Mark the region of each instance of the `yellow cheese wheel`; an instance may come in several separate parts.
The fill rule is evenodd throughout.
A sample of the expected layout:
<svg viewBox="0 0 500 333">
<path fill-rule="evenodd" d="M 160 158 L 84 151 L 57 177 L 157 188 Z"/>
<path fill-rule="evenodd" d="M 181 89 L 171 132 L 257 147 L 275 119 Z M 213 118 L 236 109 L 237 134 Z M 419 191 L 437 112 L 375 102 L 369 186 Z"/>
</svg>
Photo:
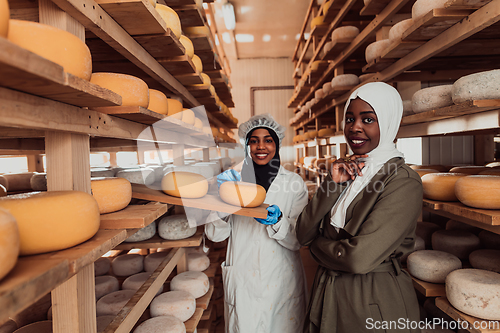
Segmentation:
<svg viewBox="0 0 500 333">
<path fill-rule="evenodd" d="M 197 118 L 196 116 L 195 119 L 193 126 L 201 130 L 203 129 L 203 124 L 201 120 L 202 119 Z"/>
<path fill-rule="evenodd" d="M 210 29 L 206 26 L 196 26 L 192 27 L 186 27 L 184 30 L 187 35 L 197 35 L 210 36 Z"/>
<path fill-rule="evenodd" d="M 489 170 L 490 168 L 483 166 L 458 166 L 450 169 L 449 172 L 462 173 L 468 174 L 470 175 L 479 174 L 480 172 Z"/>
<path fill-rule="evenodd" d="M 235 206 L 242 207 L 248 207 L 250 208 L 260 206 L 264 201 L 266 197 L 266 193 L 265 189 L 261 186 L 257 184 L 250 183 L 244 182 L 238 182 L 229 181 L 222 183 L 219 189 L 219 195 L 222 200 L 227 203 Z"/>
<path fill-rule="evenodd" d="M 147 108 L 152 111 L 162 114 L 166 115 L 168 112 L 168 103 L 166 95 L 162 92 L 154 89 L 149 89 L 149 103 Z"/>
<path fill-rule="evenodd" d="M 90 80 L 93 83 L 110 90 L 122 96 L 122 106 L 139 106 L 147 108 L 149 104 L 149 89 L 146 83 L 141 79 L 130 75 L 114 73 L 93 73 Z"/>
<path fill-rule="evenodd" d="M 489 167 L 483 171 L 479 172 L 479 175 L 493 175 L 500 176 L 500 168 L 495 168 Z"/>
<path fill-rule="evenodd" d="M 448 172 L 450 169 L 450 167 L 442 165 L 411 165 L 410 168 L 414 169 L 412 170 L 423 169 L 432 169 L 436 170 L 440 172 Z"/>
<path fill-rule="evenodd" d="M 16 264 L 20 248 L 20 240 L 18 227 L 15 218 L 6 210 L 0 208 L 0 280 L 9 273 Z"/>
<path fill-rule="evenodd" d="M 329 137 L 335 135 L 335 129 L 333 128 L 325 128 L 327 129 L 322 129 L 318 131 L 318 137 Z"/>
<path fill-rule="evenodd" d="M 209 86 L 211 85 L 211 81 L 210 77 L 206 74 L 204 73 L 199 74 L 201 75 L 203 81 L 203 85 L 205 86 Z"/>
<path fill-rule="evenodd" d="M 445 201 L 458 201 L 458 200 L 455 194 L 455 183 L 461 178 L 466 176 L 466 174 L 454 173 L 430 173 L 421 177 L 422 181 L 423 191 L 424 197 L 432 200 Z"/>
<path fill-rule="evenodd" d="M 176 99 L 172 98 L 167 98 L 168 108 L 168 115 L 171 116 L 172 116 L 182 111 L 183 109 L 182 102 Z M 177 119 L 181 119 L 179 114 L 179 118 Z"/>
<path fill-rule="evenodd" d="M 103 214 L 117 211 L 123 209 L 130 203 L 132 196 L 132 189 L 131 184 L 127 179 L 110 177 L 104 177 L 100 178 L 93 178 L 91 181 L 91 185 L 92 193 L 98 204 L 100 213 Z"/>
<path fill-rule="evenodd" d="M 324 20 L 324 18 L 323 14 L 312 19 L 311 24 L 311 30 L 312 30 L 318 25 L 319 25 L 323 24 Z"/>
<path fill-rule="evenodd" d="M 165 22 L 167 27 L 171 29 L 174 34 L 177 38 L 180 38 L 182 33 L 181 23 L 178 14 L 171 8 L 165 5 L 161 4 L 157 4 L 155 8 Z"/>
<path fill-rule="evenodd" d="M 0 185 L 0 197 L 6 196 L 7 194 L 7 189 L 2 185 Z"/>
<path fill-rule="evenodd" d="M 24 172 L 26 173 L 4 174 L 3 176 L 5 180 L 6 184 L 5 185 L 6 189 L 10 192 L 15 191 L 23 191 L 30 190 L 32 189 L 30 181 L 34 173 L 32 172 Z"/>
<path fill-rule="evenodd" d="M 10 13 L 9 7 L 8 0 L 0 0 L 0 36 L 6 38 L 7 38 L 8 34 L 9 23 Z"/>
<path fill-rule="evenodd" d="M 90 80 L 92 69 L 92 63 L 90 50 L 82 40 L 69 32 L 47 25 L 29 21 L 24 21 L 11 19 L 9 22 L 8 39 L 15 44 L 51 61 L 62 66 L 65 71 L 86 80 Z"/>
<path fill-rule="evenodd" d="M 93 237 L 99 228 L 100 222 L 99 207 L 93 196 L 87 193 L 78 191 L 50 191 L 48 192 L 38 192 L 15 195 L 0 198 L 0 206 L 8 211 L 14 216 L 18 223 L 20 238 L 20 255 L 29 255 L 54 251 L 65 249 L 81 243 Z"/>
<path fill-rule="evenodd" d="M 181 120 L 186 123 L 190 125 L 194 125 L 195 121 L 195 116 L 193 111 L 189 109 L 184 109 L 181 113 Z"/>
<path fill-rule="evenodd" d="M 169 195 L 177 197 L 186 198 L 198 198 L 202 197 L 206 195 L 208 191 L 208 183 L 207 179 L 203 176 L 198 174 L 188 172 L 178 171 L 166 173 L 161 182 L 161 187 L 164 192 Z"/>
<path fill-rule="evenodd" d="M 197 72 L 201 73 L 203 70 L 203 65 L 201 59 L 195 53 L 191 59 L 193 63 L 197 71 Z"/>
<path fill-rule="evenodd" d="M 194 47 L 192 42 L 189 38 L 184 35 L 182 35 L 179 40 L 185 49 L 185 54 L 188 55 L 189 58 L 192 59 L 194 55 Z"/>
<path fill-rule="evenodd" d="M 487 209 L 500 209 L 500 176 L 486 175 L 471 175 L 462 178 L 455 184 L 455 192 L 458 199 L 461 202 L 465 205 L 476 208 Z"/>
<path fill-rule="evenodd" d="M 429 173 L 438 173 L 440 172 L 434 169 L 417 169 L 415 170 L 419 175 L 421 177 Z"/>
</svg>

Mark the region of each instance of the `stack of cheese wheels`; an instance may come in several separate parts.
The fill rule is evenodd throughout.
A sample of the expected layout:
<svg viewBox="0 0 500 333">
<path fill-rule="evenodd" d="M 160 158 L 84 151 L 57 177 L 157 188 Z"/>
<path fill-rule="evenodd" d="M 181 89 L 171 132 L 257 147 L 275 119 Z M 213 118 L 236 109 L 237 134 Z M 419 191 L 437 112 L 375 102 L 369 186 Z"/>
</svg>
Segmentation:
<svg viewBox="0 0 500 333">
<path fill-rule="evenodd" d="M 149 254 L 144 258 L 144 271 L 148 272 L 152 272 L 156 270 L 161 263 L 165 259 L 169 252 L 157 252 Z"/>
<path fill-rule="evenodd" d="M 264 201 L 266 196 L 266 192 L 263 187 L 257 184 L 250 183 L 244 182 L 238 182 L 228 181 L 221 184 L 219 188 L 219 195 L 222 200 L 227 203 L 234 206 L 250 208 L 257 207 L 261 205 Z"/>
<path fill-rule="evenodd" d="M 481 247 L 488 249 L 495 249 L 500 250 L 500 235 L 497 234 L 487 230 L 482 230 L 478 235 L 479 238 L 481 243 Z"/>
<path fill-rule="evenodd" d="M 52 328 L 53 322 L 52 324 L 52 320 L 46 320 L 44 321 L 40 321 L 31 323 L 22 327 L 21 327 L 13 332 L 14 333 L 51 333 L 53 332 Z"/>
<path fill-rule="evenodd" d="M 180 333 L 186 333 L 186 328 L 183 322 L 177 318 L 173 316 L 165 315 L 160 316 L 148 319 L 141 323 L 132 333 L 152 333 L 157 332 Z"/>
<path fill-rule="evenodd" d="M 416 169 L 417 174 L 421 177 L 427 174 L 432 173 L 438 173 L 440 172 L 434 169 Z"/>
<path fill-rule="evenodd" d="M 169 195 L 177 197 L 186 198 L 200 198 L 206 195 L 208 191 L 208 183 L 207 179 L 203 176 L 195 173 L 179 171 L 174 171 L 166 174 L 163 178 L 161 182 L 161 187 L 162 191 Z"/>
<path fill-rule="evenodd" d="M 111 261 L 109 258 L 105 257 L 101 257 L 95 261 L 94 264 L 94 270 L 95 276 L 100 276 L 108 273 L 111 267 Z"/>
<path fill-rule="evenodd" d="M 465 205 L 476 208 L 485 209 L 500 209 L 500 176 L 484 175 L 472 175 L 461 178 L 455 185 L 455 192 L 459 201 Z"/>
<path fill-rule="evenodd" d="M 496 99 L 500 99 L 500 70 L 497 69 L 489 71 L 471 74 L 460 78 L 453 84 L 452 95 L 453 102 L 457 104 L 472 100 Z"/>
<path fill-rule="evenodd" d="M 389 31 L 389 40 L 394 41 L 401 39 L 404 32 L 413 25 L 414 21 L 414 20 L 410 18 L 411 19 L 406 19 L 401 21 L 397 23 L 394 26 L 393 25 Z"/>
<path fill-rule="evenodd" d="M 7 38 L 8 34 L 9 23 L 10 15 L 9 5 L 7 0 L 0 0 L 0 36 L 4 38 Z"/>
<path fill-rule="evenodd" d="M 7 210 L 0 208 L 0 280 L 10 272 L 14 267 L 17 261 L 20 249 L 20 238 L 17 223 L 15 219 Z"/>
<path fill-rule="evenodd" d="M 123 281 L 122 285 L 122 289 L 125 290 L 132 290 L 137 291 L 150 277 L 152 273 L 153 272 L 142 272 L 130 276 Z M 160 295 L 163 291 L 163 284 L 158 291 L 156 295 Z"/>
<path fill-rule="evenodd" d="M 133 290 L 119 290 L 108 294 L 102 297 L 97 301 L 96 306 L 96 310 L 97 316 L 108 315 L 114 315 L 116 316 L 119 312 L 132 297 L 136 292 Z"/>
<path fill-rule="evenodd" d="M 446 223 L 446 228 L 444 229 L 449 230 L 458 229 L 467 231 L 477 235 L 482 229 L 459 221 L 450 219 Z"/>
<path fill-rule="evenodd" d="M 365 52 L 365 57 L 366 61 L 368 64 L 375 60 L 377 58 L 381 56 L 387 49 L 391 43 L 391 39 L 383 39 L 372 43 L 367 46 Z"/>
<path fill-rule="evenodd" d="M 136 233 L 132 235 L 123 242 L 138 242 L 147 240 L 152 238 L 156 233 L 156 223 L 154 220 L 153 222 L 137 231 Z"/>
<path fill-rule="evenodd" d="M 416 20 L 428 13 L 432 10 L 438 8 L 444 8 L 444 6 L 447 1 L 448 0 L 418 0 L 413 4 L 412 9 L 412 20 Z"/>
<path fill-rule="evenodd" d="M 194 49 L 192 41 L 187 37 L 184 35 L 182 35 L 179 40 L 183 46 L 185 50 L 185 54 L 191 59 L 193 58 L 194 54 Z"/>
<path fill-rule="evenodd" d="M 490 320 L 500 320 L 500 273 L 477 269 L 462 269 L 451 272 L 446 279 L 446 296 L 448 300 L 455 308 L 464 313 L 478 318 Z"/>
<path fill-rule="evenodd" d="M 144 257 L 138 254 L 124 254 L 117 257 L 113 259 L 112 264 L 112 268 L 114 275 L 119 276 L 128 276 L 142 272 L 144 267 L 143 265 Z"/>
<path fill-rule="evenodd" d="M 183 239 L 193 236 L 196 232 L 197 228 L 190 226 L 187 216 L 183 214 L 177 215 L 171 215 L 163 217 L 159 220 L 158 225 L 158 233 L 161 238 L 170 240 L 174 240 Z"/>
<path fill-rule="evenodd" d="M 165 22 L 167 27 L 171 30 L 178 39 L 181 37 L 182 32 L 181 23 L 178 14 L 171 8 L 165 5 L 161 4 L 157 4 L 155 8 Z"/>
<path fill-rule="evenodd" d="M 37 191 L 46 191 L 47 189 L 47 177 L 46 173 L 34 173 L 30 180 L 30 185 L 32 190 Z"/>
<path fill-rule="evenodd" d="M 314 139 L 317 137 L 318 131 L 314 130 L 313 131 L 309 131 L 306 133 L 309 139 L 313 140 Z"/>
<path fill-rule="evenodd" d="M 452 85 L 441 85 L 439 86 L 429 87 L 420 90 L 414 93 L 412 97 L 412 108 L 413 112 L 418 113 L 424 112 L 448 106 L 453 105 L 452 94 Z"/>
<path fill-rule="evenodd" d="M 448 172 L 450 169 L 450 167 L 442 165 L 439 165 L 431 164 L 429 165 L 413 165 L 409 166 L 414 170 L 421 169 L 431 169 L 436 170 L 440 172 Z"/>
<path fill-rule="evenodd" d="M 121 178 L 106 178 L 93 178 L 91 181 L 92 194 L 98 203 L 100 214 L 103 214 L 118 211 L 126 207 L 130 203 L 132 196 L 132 189 L 131 184 L 127 179 Z"/>
<path fill-rule="evenodd" d="M 150 110 L 160 114 L 164 114 L 164 115 L 168 114 L 168 104 L 166 95 L 162 92 L 158 90 L 153 89 L 149 89 L 149 103 L 147 107 Z"/>
<path fill-rule="evenodd" d="M 332 90 L 333 88 L 339 87 L 354 86 L 358 84 L 359 84 L 359 78 L 354 74 L 343 74 L 341 75 L 335 76 L 331 81 Z"/>
<path fill-rule="evenodd" d="M 321 89 L 317 89 L 315 92 L 315 98 L 318 99 L 323 99 L 325 95 L 325 94 L 322 88 Z"/>
<path fill-rule="evenodd" d="M 462 268 L 462 263 L 460 259 L 454 255 L 446 252 L 433 250 L 423 250 L 414 252 L 407 257 L 407 268 L 411 275 L 423 281 L 434 283 L 444 283 L 447 275 L 453 271 Z"/>
<path fill-rule="evenodd" d="M 210 261 L 208 257 L 208 256 L 203 253 L 200 253 L 192 252 L 187 254 L 187 258 L 188 270 L 191 271 L 205 271 L 210 265 Z"/>
<path fill-rule="evenodd" d="M 190 293 L 196 298 L 201 297 L 207 293 L 209 289 L 209 280 L 206 274 L 202 272 L 196 271 L 187 271 L 178 274 L 172 278 L 170 285 L 171 291 L 185 291 Z"/>
<path fill-rule="evenodd" d="M 202 26 L 185 27 L 184 29 L 184 31 L 188 36 L 197 35 L 206 36 L 210 36 L 211 34 L 210 30 L 207 26 L 204 25 Z"/>
<path fill-rule="evenodd" d="M 122 96 L 122 106 L 138 106 L 147 108 L 149 104 L 149 89 L 147 84 L 141 79 L 137 77 L 125 74 L 113 73 L 92 73 L 90 82 L 112 91 Z"/>
<path fill-rule="evenodd" d="M 500 273 L 500 250 L 488 249 L 479 249 L 472 252 L 469 256 L 469 261 L 472 267 L 479 269 L 483 269 Z"/>
<path fill-rule="evenodd" d="M 467 176 L 466 174 L 458 173 L 429 173 L 421 176 L 423 189 L 424 197 L 432 200 L 445 201 L 458 201 L 457 197 L 455 194 L 455 185 L 458 180 L 463 177 Z"/>
<path fill-rule="evenodd" d="M 331 37 L 332 41 L 336 42 L 334 41 L 341 39 L 354 38 L 359 35 L 360 32 L 358 27 L 354 26 L 343 26 L 333 30 Z"/>
<path fill-rule="evenodd" d="M 38 192 L 15 195 L 0 198 L 0 207 L 9 211 L 15 218 L 19 227 L 20 243 L 20 255 L 29 255 L 65 249 L 86 241 L 95 235 L 99 228 L 100 220 L 99 207 L 93 196 L 87 193 L 78 191 L 53 191 L 49 192 Z"/>
<path fill-rule="evenodd" d="M 181 115 L 179 113 L 183 111 L 183 107 L 182 102 L 174 98 L 167 98 L 168 110 L 168 116 L 173 116 L 174 118 L 181 119 Z"/>
<path fill-rule="evenodd" d="M 181 121 L 190 125 L 194 125 L 195 121 L 195 116 L 194 112 L 190 109 L 184 109 L 181 113 Z"/>
<path fill-rule="evenodd" d="M 109 275 L 102 275 L 100 276 L 96 276 L 95 279 L 95 295 L 97 301 L 99 299 L 106 295 L 119 290 L 119 282 L 117 278 L 113 276 Z"/>
<path fill-rule="evenodd" d="M 23 172 L 25 173 L 20 173 L 4 174 L 3 176 L 2 183 L 6 183 L 4 185 L 9 192 L 32 190 L 31 183 L 31 179 L 34 174 L 33 172 Z"/>
<path fill-rule="evenodd" d="M 15 44 L 51 61 L 62 66 L 65 71 L 87 81 L 90 80 L 92 71 L 92 63 L 90 50 L 82 40 L 69 32 L 47 25 L 29 21 L 24 21 L 11 19 L 9 22 L 8 35 L 8 39 Z"/>
<path fill-rule="evenodd" d="M 324 20 L 324 16 L 322 15 L 318 15 L 320 16 L 317 16 L 311 20 L 311 30 L 314 30 L 316 26 L 323 24 Z"/>
<path fill-rule="evenodd" d="M 447 252 L 453 254 L 462 260 L 468 260 L 469 254 L 480 247 L 480 242 L 479 238 L 475 235 L 469 232 L 463 230 L 455 229 L 453 230 L 438 230 L 432 234 L 432 247 L 434 250 Z"/>
<path fill-rule="evenodd" d="M 325 96 L 329 94 L 331 92 L 332 88 L 331 81 L 324 83 L 322 87 L 323 91 Z"/>
<path fill-rule="evenodd" d="M 416 231 L 416 235 L 424 240 L 426 250 L 427 249 L 431 249 L 432 247 L 432 234 L 437 231 L 443 229 L 438 225 L 436 224 L 431 222 L 427 222 L 419 221 L 417 224 Z"/>
<path fill-rule="evenodd" d="M 203 70 L 203 64 L 201 60 L 198 55 L 194 54 L 191 60 L 192 60 L 193 63 L 197 72 L 201 73 Z"/>
<path fill-rule="evenodd" d="M 471 175 L 475 175 L 478 174 L 483 171 L 491 169 L 485 166 L 457 166 L 450 169 L 449 172 L 455 173 L 459 173 Z"/>
<path fill-rule="evenodd" d="M 196 309 L 196 299 L 190 292 L 182 290 L 173 291 L 166 292 L 155 297 L 150 304 L 150 313 L 152 317 L 164 316 L 166 315 L 173 316 L 184 322 L 188 320 L 194 313 Z"/>
</svg>

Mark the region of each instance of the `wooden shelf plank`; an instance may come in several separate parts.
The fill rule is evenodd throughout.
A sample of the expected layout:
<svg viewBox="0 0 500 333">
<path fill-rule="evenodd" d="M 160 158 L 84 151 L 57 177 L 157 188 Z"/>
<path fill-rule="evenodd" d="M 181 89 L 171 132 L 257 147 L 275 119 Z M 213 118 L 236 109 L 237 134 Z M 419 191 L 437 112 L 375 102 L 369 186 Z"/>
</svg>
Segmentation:
<svg viewBox="0 0 500 333">
<path fill-rule="evenodd" d="M 192 5 L 196 4 L 196 1 L 194 0 L 165 0 L 165 4 L 170 7 L 180 7 L 188 5 Z M 203 1 L 206 2 L 208 1 Z"/>
<path fill-rule="evenodd" d="M 207 309 L 209 304 L 214 290 L 214 286 L 213 279 L 210 279 L 210 284 L 208 292 L 203 296 L 196 299 L 196 304 L 197 308 L 202 308 L 200 309 L 206 310 Z"/>
<path fill-rule="evenodd" d="M 490 100 L 479 100 L 463 102 L 463 103 L 442 108 L 408 116 L 402 118 L 402 126 L 406 125 L 424 122 L 428 122 L 443 119 L 455 117 L 487 111 L 500 109 L 500 99 L 494 99 Z"/>
<path fill-rule="evenodd" d="M 155 58 L 162 58 L 167 55 L 171 57 L 182 56 L 186 54 L 184 47 L 173 33 L 169 27 L 166 32 L 162 34 L 144 35 L 140 35 L 134 36 L 134 39 L 151 55 Z"/>
<path fill-rule="evenodd" d="M 489 226 L 496 226 L 500 225 L 500 210 L 493 210 L 479 209 L 473 208 L 466 206 L 459 202 L 441 202 L 436 206 L 433 201 L 424 198 L 424 208 L 431 210 L 439 210 L 451 214 L 459 216 L 471 220 L 476 221 Z M 432 208 L 433 206 L 438 208 Z"/>
<path fill-rule="evenodd" d="M 212 313 L 213 307 L 213 306 L 214 305 L 210 304 L 207 309 L 203 312 L 203 314 L 201 318 L 202 321 L 207 320 L 209 320 Z"/>
<path fill-rule="evenodd" d="M 116 212 L 106 214 L 102 214 L 100 218 L 101 220 L 100 229 L 126 229 L 143 228 L 151 223 L 166 213 L 170 207 L 168 204 L 154 203 L 156 204 L 136 205 L 128 205 L 126 208 Z"/>
<path fill-rule="evenodd" d="M 193 44 L 194 49 L 196 54 L 199 51 L 213 50 L 214 48 L 211 41 L 209 37 L 204 35 L 188 35 Z"/>
<path fill-rule="evenodd" d="M 131 35 L 162 34 L 166 32 L 166 23 L 162 20 L 160 15 L 149 2 L 148 0 L 96 0 L 97 4 L 98 4 L 126 31 Z"/>
<path fill-rule="evenodd" d="M 417 290 L 423 295 L 427 297 L 435 297 L 444 296 L 446 295 L 445 284 L 431 283 L 420 280 L 412 276 L 413 285 L 416 290 Z"/>
<path fill-rule="evenodd" d="M 212 97 L 212 93 L 210 91 L 208 86 L 187 86 L 188 91 L 196 98 L 199 99 L 208 98 Z"/>
<path fill-rule="evenodd" d="M 203 80 L 200 74 L 198 73 L 192 73 L 190 74 L 186 74 L 176 75 L 175 78 L 181 83 L 186 86 L 189 85 L 198 84 L 202 84 L 203 82 Z"/>
<path fill-rule="evenodd" d="M 157 235 L 148 240 L 139 242 L 121 243 L 114 248 L 117 250 L 145 249 L 154 248 L 162 248 L 169 249 L 167 248 L 187 247 L 191 247 L 200 246 L 203 234 L 203 228 L 199 227 L 195 235 L 192 236 L 192 237 L 180 240 L 166 240 L 162 238 Z"/>
<path fill-rule="evenodd" d="M 457 10 L 438 8 L 431 11 L 422 17 L 416 20 L 413 25 L 404 32 L 402 36 L 402 41 L 430 40 L 443 32 L 472 13 L 470 10 Z"/>
<path fill-rule="evenodd" d="M 186 55 L 182 56 L 163 58 L 157 58 L 158 63 L 164 67 L 169 73 L 175 77 L 176 75 L 195 74 L 197 73 L 196 68 L 190 58 Z"/>
<path fill-rule="evenodd" d="M 466 9 L 478 9 L 492 1 L 493 0 L 450 0 L 446 2 L 444 7 L 448 9 L 455 9 L 459 10 Z"/>
<path fill-rule="evenodd" d="M 202 13 L 196 4 L 192 5 L 184 5 L 180 7 L 176 7 L 174 8 L 180 19 L 182 27 L 186 27 L 201 26 L 205 25 L 205 21 Z"/>
<path fill-rule="evenodd" d="M 325 22 L 329 23 L 333 21 L 338 14 L 343 5 L 345 4 L 346 0 L 332 0 L 327 12 L 324 16 L 325 16 L 324 21 Z"/>
<path fill-rule="evenodd" d="M 204 50 L 195 51 L 196 53 L 200 58 L 202 62 L 204 70 L 221 70 L 222 66 L 220 62 L 219 57 L 213 50 L 208 50 L 202 51 Z"/>
<path fill-rule="evenodd" d="M 464 321 L 468 323 L 468 331 L 472 333 L 496 333 L 500 332 L 500 325 L 498 321 L 491 321 L 485 320 L 465 314 L 454 308 L 445 297 L 437 297 L 435 301 L 436 306 L 456 321 Z M 485 329 L 481 329 L 481 327 L 485 327 Z M 494 329 L 488 329 L 488 327 L 492 328 Z"/>
<path fill-rule="evenodd" d="M 92 110 L 111 115 L 124 119 L 130 120 L 139 123 L 147 125 L 151 125 L 156 123 L 161 120 L 165 119 L 168 116 L 157 113 L 145 108 L 137 106 L 116 106 L 114 107 L 100 107 L 92 108 Z"/>
<path fill-rule="evenodd" d="M 192 317 L 185 322 L 184 322 L 186 329 L 186 333 L 194 333 L 199 322 L 203 314 L 203 310 L 204 311 L 202 308 L 197 308 L 195 311 L 195 312 Z"/>
<path fill-rule="evenodd" d="M 382 54 L 381 58 L 388 59 L 397 59 L 402 58 L 410 53 L 419 47 L 424 44 L 424 41 L 399 41 L 390 45 L 384 54 Z"/>
<path fill-rule="evenodd" d="M 310 34 L 313 36 L 320 38 L 322 38 L 327 32 L 329 28 L 329 24 L 325 23 L 326 24 L 320 24 L 315 26 L 312 30 Z"/>
<path fill-rule="evenodd" d="M 374 15 L 378 15 L 387 5 L 392 0 L 372 0 L 365 4 L 365 5 L 361 10 L 359 14 L 359 15 L 363 16 Z"/>
<path fill-rule="evenodd" d="M 109 90 L 100 87 L 87 81 L 65 72 L 63 67 L 18 46 L 5 39 L 3 37 L 0 41 L 0 85 L 5 87 L 61 102 L 73 105 L 85 107 L 90 106 L 109 106 L 121 104 L 121 96 Z"/>
<path fill-rule="evenodd" d="M 138 184 L 132 184 L 132 197 L 134 198 L 146 200 L 155 201 L 177 205 L 182 205 L 187 207 L 191 207 L 209 210 L 214 210 L 231 214 L 261 218 L 267 218 L 267 203 L 254 208 L 243 208 L 227 204 L 220 199 L 217 194 L 208 194 L 201 198 L 197 199 L 178 198 L 176 197 L 170 196 L 158 190 L 148 188 L 146 185 Z"/>
<path fill-rule="evenodd" d="M 220 265 L 218 262 L 211 262 L 210 265 L 204 272 L 209 278 L 212 277 L 212 278 L 215 277 L 215 274 L 217 270 Z"/>
</svg>

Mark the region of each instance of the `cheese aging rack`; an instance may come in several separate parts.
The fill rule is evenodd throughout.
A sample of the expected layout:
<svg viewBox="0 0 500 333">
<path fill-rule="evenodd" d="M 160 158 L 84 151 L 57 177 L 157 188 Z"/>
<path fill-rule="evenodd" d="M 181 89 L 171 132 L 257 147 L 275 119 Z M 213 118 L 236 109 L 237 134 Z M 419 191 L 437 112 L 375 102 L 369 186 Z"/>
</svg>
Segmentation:
<svg viewBox="0 0 500 333">
<path fill-rule="evenodd" d="M 169 149 L 173 151 L 174 165 L 184 165 L 185 148 L 203 150 L 203 160 L 208 161 L 211 149 L 229 149 L 235 146 L 230 139 L 217 139 L 190 125 L 140 107 L 120 107 L 121 99 L 119 95 L 64 72 L 62 67 L 15 45 L 6 39 L 0 37 L 0 150 L 3 155 L 27 155 L 29 170 L 43 172 L 40 162 L 42 153 L 46 155 L 47 186 L 49 191 L 74 190 L 90 193 L 90 152 L 141 151 L 141 144 L 147 142 L 157 149 Z M 23 1 L 9 1 L 12 19 L 30 20 L 54 26 L 72 33 L 87 43 L 92 54 L 94 72 L 100 70 L 134 75 L 144 80 L 150 88 L 157 89 L 181 100 L 186 108 L 193 108 L 194 112 L 203 115 L 202 104 L 205 108 L 208 123 L 226 135 L 237 125 L 234 118 L 223 112 L 208 89 L 193 88 L 193 85 L 202 83 L 202 78 L 179 41 L 147 0 L 55 0 Z M 32 256 L 20 257 L 14 270 L 0 282 L 0 323 L 22 311 L 50 292 L 53 306 L 53 332 L 96 332 L 94 269 L 94 261 L 118 245 L 142 227 L 146 226 L 165 213 L 172 205 L 151 203 L 141 206 L 131 205 L 125 209 L 129 213 L 102 223 L 101 228 L 93 238 L 70 249 Z M 229 84 L 230 67 L 222 50 L 215 45 L 213 33 L 217 33 L 216 28 L 207 24 L 207 12 L 191 0 L 157 2 L 172 6 L 178 14 L 184 27 L 205 26 L 212 33 L 201 36 L 192 36 L 195 52 L 199 55 L 221 101 L 229 107 L 234 107 Z M 171 249 L 165 260 L 104 332 L 129 332 L 172 271 L 182 272 L 187 269 L 185 247 L 200 246 L 202 238 L 202 229 L 190 238 L 178 241 L 162 242 L 162 248 Z M 200 299 L 195 315 L 186 324 L 187 332 L 193 332 L 209 303 L 213 290 L 213 284 L 208 294 Z"/>
</svg>

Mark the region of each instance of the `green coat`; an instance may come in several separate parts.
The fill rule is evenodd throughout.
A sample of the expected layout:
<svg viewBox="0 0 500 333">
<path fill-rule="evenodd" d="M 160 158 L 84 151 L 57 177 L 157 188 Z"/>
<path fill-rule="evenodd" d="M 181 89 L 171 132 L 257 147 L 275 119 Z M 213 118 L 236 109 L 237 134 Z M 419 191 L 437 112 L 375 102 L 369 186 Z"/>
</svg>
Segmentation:
<svg viewBox="0 0 500 333">
<path fill-rule="evenodd" d="M 421 180 L 417 173 L 407 166 L 402 158 L 393 158 L 387 162 L 362 192 L 358 194 L 347 209 L 345 228 L 338 231 L 330 224 L 330 211 L 345 187 L 336 183 L 328 176 L 300 215 L 297 221 L 297 237 L 302 246 L 309 246 L 312 257 L 319 263 L 312 290 L 304 329 L 305 333 L 421 332 L 417 329 L 408 329 L 417 325 L 419 320 L 419 308 L 414 288 L 409 274 L 401 269 L 400 258 L 414 249 L 416 223 L 421 211 L 423 194 Z M 390 328 L 385 330 L 377 327 Z"/>
</svg>

